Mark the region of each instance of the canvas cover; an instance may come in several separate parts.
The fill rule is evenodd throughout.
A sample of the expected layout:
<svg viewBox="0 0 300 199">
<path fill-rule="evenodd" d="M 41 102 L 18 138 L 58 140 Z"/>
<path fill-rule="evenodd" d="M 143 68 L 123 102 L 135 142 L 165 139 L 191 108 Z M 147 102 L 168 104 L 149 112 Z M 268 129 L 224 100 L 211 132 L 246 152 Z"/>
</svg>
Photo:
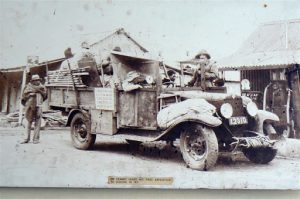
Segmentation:
<svg viewBox="0 0 300 199">
<path fill-rule="evenodd" d="M 194 118 L 200 120 L 204 120 L 205 117 L 212 117 L 212 115 L 216 110 L 216 108 L 205 100 L 203 99 L 189 99 L 182 102 L 170 105 L 159 112 L 157 118 L 158 126 L 163 129 L 167 128 L 178 120 L 182 120 L 184 118 Z"/>
</svg>

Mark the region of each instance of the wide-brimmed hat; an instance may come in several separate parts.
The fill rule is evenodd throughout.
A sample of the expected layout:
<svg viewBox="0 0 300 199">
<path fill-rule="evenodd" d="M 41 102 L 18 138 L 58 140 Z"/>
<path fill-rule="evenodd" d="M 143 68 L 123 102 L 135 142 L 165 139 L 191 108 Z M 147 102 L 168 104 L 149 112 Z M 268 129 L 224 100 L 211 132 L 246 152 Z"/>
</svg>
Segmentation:
<svg viewBox="0 0 300 199">
<path fill-rule="evenodd" d="M 32 74 L 31 81 L 35 81 L 40 80 L 40 78 L 38 74 L 34 74 L 33 76 Z"/>
<path fill-rule="evenodd" d="M 201 50 L 200 52 L 196 54 L 195 58 L 198 59 L 199 59 L 200 55 L 205 55 L 209 60 L 211 58 L 210 54 L 205 50 Z"/>
</svg>

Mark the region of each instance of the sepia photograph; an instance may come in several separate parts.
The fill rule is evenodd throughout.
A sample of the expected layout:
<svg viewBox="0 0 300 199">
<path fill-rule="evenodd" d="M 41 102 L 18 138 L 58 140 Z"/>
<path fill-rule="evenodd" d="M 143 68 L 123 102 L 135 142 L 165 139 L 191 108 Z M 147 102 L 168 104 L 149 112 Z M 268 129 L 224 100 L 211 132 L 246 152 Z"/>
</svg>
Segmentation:
<svg viewBox="0 0 300 199">
<path fill-rule="evenodd" d="M 102 188 L 208 189 L 287 190 L 300 190 L 300 2 L 296 0 L 245 0 L 201 0 L 161 0 L 81 0 L 1 0 L 0 8 L 0 187 Z"/>
</svg>

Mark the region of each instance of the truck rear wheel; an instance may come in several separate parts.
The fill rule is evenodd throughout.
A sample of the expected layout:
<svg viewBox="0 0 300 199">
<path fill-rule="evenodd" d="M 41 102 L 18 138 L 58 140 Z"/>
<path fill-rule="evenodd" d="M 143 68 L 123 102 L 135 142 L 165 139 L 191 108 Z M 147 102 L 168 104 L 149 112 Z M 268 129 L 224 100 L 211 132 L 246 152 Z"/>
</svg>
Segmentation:
<svg viewBox="0 0 300 199">
<path fill-rule="evenodd" d="M 200 170 L 208 170 L 213 167 L 216 163 L 218 158 L 218 143 L 217 138 L 213 130 L 209 128 L 199 124 L 194 123 L 189 125 L 181 132 L 180 139 L 180 149 L 184 160 L 189 167 L 193 169 Z"/>
<path fill-rule="evenodd" d="M 96 138 L 96 136 L 97 135 L 89 133 L 91 132 L 90 127 L 90 123 L 88 119 L 81 113 L 77 113 L 73 118 L 71 122 L 71 133 L 72 143 L 75 148 L 79 149 L 86 150 L 91 148 L 95 142 Z"/>
</svg>

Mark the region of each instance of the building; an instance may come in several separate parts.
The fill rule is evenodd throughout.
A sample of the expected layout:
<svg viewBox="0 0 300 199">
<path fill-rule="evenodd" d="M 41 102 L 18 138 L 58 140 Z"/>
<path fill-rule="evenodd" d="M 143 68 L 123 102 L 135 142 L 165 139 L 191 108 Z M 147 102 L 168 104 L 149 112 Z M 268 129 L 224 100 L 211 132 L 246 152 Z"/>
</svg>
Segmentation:
<svg viewBox="0 0 300 199">
<path fill-rule="evenodd" d="M 229 82 L 228 87 L 235 88 L 236 92 L 241 92 L 242 94 L 250 97 L 256 101 L 259 107 L 276 113 L 280 119 L 280 123 L 284 126 L 284 131 L 288 132 L 289 128 L 298 130 L 296 137 L 300 138 L 300 62 L 300 19 L 294 20 L 280 21 L 263 24 L 258 27 L 256 31 L 254 31 L 237 52 L 226 58 L 220 60 L 219 64 L 220 68 L 224 73 L 224 77 L 234 76 L 233 81 Z M 240 82 L 244 80 L 250 83 L 250 90 L 241 90 Z"/>
<path fill-rule="evenodd" d="M 3 113 L 11 113 L 19 110 L 21 94 L 22 87 L 28 82 L 29 77 L 24 76 L 25 74 L 26 66 L 17 66 L 19 67 L 8 68 L 4 68 L 0 69 L 0 97 L 1 95 L 0 112 Z M 65 60 L 65 58 L 57 59 L 29 66 L 28 69 L 30 72 L 30 74 L 39 74 L 41 78 L 45 78 L 48 70 L 55 70 L 59 68 L 61 63 Z M 23 80 L 25 80 L 25 84 L 23 84 Z"/>
<path fill-rule="evenodd" d="M 95 42 L 90 41 L 86 41 L 88 42 L 90 46 L 90 50 L 95 54 L 101 54 L 98 56 L 102 57 L 109 53 L 118 46 L 121 50 L 121 51 L 134 56 L 149 56 L 149 51 L 142 46 L 136 41 L 122 28 L 121 28 L 109 35 L 100 40 Z"/>
<path fill-rule="evenodd" d="M 229 78 L 229 81 L 236 82 L 238 85 L 242 79 L 247 79 L 251 82 L 252 90 L 263 92 L 265 88 L 269 83 L 271 78 L 270 75 L 270 71 L 300 63 L 300 19 L 297 20 L 281 21 L 266 23 L 259 26 L 249 37 L 240 48 L 239 50 L 230 56 L 223 59 L 219 60 L 219 69 L 223 71 L 225 78 Z"/>
<path fill-rule="evenodd" d="M 19 110 L 20 104 L 21 91 L 24 86 L 29 78 L 24 77 L 26 65 L 22 66 L 14 67 L 6 67 L 0 68 L 0 95 L 1 99 L 0 108 L 0 112 L 5 114 L 14 112 Z M 106 55 L 110 53 L 115 47 L 119 47 L 124 53 L 136 56 L 149 56 L 149 52 L 137 42 L 122 28 L 121 28 L 102 38 L 94 38 L 94 42 L 89 41 L 92 39 L 86 39 L 89 45 L 90 51 L 99 56 L 103 59 Z M 39 74 L 41 78 L 45 78 L 48 70 L 55 70 L 59 69 L 61 65 L 65 58 L 60 58 L 56 59 L 53 59 L 49 61 L 46 61 L 29 66 L 30 74 Z M 80 45 L 84 42 L 86 42 L 86 40 L 82 40 L 72 46 L 72 49 L 80 49 Z M 57 51 L 63 51 L 62 49 L 60 50 Z"/>
</svg>

